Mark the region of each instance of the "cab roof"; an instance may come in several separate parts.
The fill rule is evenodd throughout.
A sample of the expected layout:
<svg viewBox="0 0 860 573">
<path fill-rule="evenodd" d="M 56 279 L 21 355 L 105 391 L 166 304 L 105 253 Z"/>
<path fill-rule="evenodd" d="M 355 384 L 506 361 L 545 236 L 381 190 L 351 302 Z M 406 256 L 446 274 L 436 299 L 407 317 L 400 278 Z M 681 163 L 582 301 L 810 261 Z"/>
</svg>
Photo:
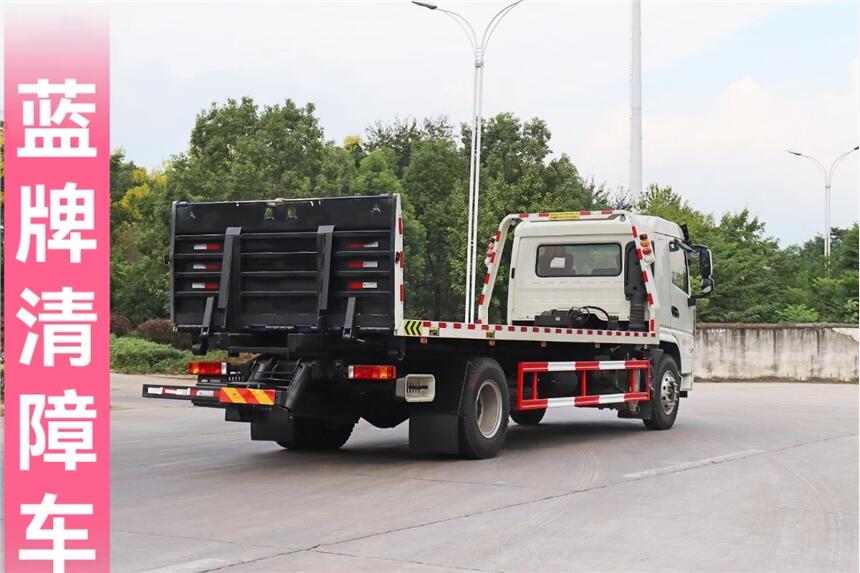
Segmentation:
<svg viewBox="0 0 860 573">
<path fill-rule="evenodd" d="M 631 231 L 630 214 L 623 214 L 604 219 L 553 220 L 543 221 L 524 220 L 515 228 L 515 232 L 518 237 L 533 236 L 559 236 L 609 234 L 618 234 L 629 235 Z M 668 235 L 673 238 L 683 239 L 683 234 L 679 225 L 660 217 L 644 215 L 633 215 L 633 220 L 639 233 Z"/>
</svg>

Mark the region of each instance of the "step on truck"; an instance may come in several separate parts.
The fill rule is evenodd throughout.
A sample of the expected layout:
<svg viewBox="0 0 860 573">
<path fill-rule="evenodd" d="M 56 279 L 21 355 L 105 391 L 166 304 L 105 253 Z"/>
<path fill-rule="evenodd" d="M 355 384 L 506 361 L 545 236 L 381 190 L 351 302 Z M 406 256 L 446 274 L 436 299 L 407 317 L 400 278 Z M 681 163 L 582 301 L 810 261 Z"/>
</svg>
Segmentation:
<svg viewBox="0 0 860 573">
<path fill-rule="evenodd" d="M 620 418 L 641 419 L 647 429 L 667 430 L 675 423 L 680 401 L 693 387 L 695 300 L 712 292 L 711 255 L 706 246 L 692 244 L 684 227 L 664 219 L 617 210 L 523 213 L 506 216 L 487 245 L 485 273 L 475 322 L 413 319 L 403 316 L 410 285 L 404 283 L 404 227 L 399 195 L 290 200 L 178 203 L 173 204 L 170 253 L 171 317 L 178 331 L 191 333 L 195 355 L 219 348 L 236 360 L 190 362 L 189 373 L 198 375 L 196 386 L 146 384 L 141 391 L 145 398 L 185 400 L 196 406 L 223 410 L 226 421 L 248 423 L 252 440 L 267 440 L 294 450 L 331 450 L 343 446 L 360 418 L 379 428 L 390 428 L 409 420 L 409 446 L 419 451 L 487 459 L 501 450 L 510 419 L 521 425 L 538 424 L 549 407 L 583 407 L 614 410 Z M 508 274 L 506 321 L 491 322 L 489 309 L 497 276 L 502 267 Z M 702 286 L 694 295 L 690 288 L 690 262 L 697 259 Z M 512 239 L 508 266 L 500 266 L 508 237 Z"/>
</svg>

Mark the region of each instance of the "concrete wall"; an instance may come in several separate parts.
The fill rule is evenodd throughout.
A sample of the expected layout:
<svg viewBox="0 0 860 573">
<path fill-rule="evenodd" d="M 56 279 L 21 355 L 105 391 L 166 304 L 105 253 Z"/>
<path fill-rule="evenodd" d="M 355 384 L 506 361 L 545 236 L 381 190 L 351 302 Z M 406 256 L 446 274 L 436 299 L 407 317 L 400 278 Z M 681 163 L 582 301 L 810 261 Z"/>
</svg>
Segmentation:
<svg viewBox="0 0 860 573">
<path fill-rule="evenodd" d="M 695 374 L 697 380 L 772 380 L 777 379 L 803 381 L 858 382 L 858 326 L 841 324 L 699 324 L 696 331 Z"/>
</svg>

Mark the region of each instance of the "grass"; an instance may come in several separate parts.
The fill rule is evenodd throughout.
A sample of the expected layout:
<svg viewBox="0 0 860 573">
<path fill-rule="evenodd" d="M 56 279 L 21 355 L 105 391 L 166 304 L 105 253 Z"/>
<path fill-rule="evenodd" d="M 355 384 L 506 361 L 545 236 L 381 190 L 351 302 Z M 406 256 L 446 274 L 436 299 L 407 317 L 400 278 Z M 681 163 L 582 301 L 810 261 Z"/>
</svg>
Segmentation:
<svg viewBox="0 0 860 573">
<path fill-rule="evenodd" d="M 160 344 L 136 337 L 127 336 L 119 337 L 111 334 L 110 345 L 110 366 L 112 371 L 127 374 L 180 374 L 187 373 L 188 362 L 194 360 L 226 360 L 226 354 L 222 352 L 210 352 L 205 358 L 193 355 L 190 351 L 177 349 L 171 346 Z"/>
</svg>

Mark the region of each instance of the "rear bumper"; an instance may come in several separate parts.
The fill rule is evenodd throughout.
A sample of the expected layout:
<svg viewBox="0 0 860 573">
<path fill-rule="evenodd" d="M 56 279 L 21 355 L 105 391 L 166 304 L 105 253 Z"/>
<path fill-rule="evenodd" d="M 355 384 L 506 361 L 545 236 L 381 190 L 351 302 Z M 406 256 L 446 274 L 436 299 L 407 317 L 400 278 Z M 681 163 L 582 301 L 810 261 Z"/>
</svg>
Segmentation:
<svg viewBox="0 0 860 573">
<path fill-rule="evenodd" d="M 144 384 L 142 388 L 142 397 L 147 398 L 189 401 L 198 406 L 224 408 L 237 405 L 265 407 L 284 406 L 285 398 L 285 392 L 273 389 L 264 389 L 235 386 L 204 385 L 192 386 L 152 384 Z"/>
</svg>

